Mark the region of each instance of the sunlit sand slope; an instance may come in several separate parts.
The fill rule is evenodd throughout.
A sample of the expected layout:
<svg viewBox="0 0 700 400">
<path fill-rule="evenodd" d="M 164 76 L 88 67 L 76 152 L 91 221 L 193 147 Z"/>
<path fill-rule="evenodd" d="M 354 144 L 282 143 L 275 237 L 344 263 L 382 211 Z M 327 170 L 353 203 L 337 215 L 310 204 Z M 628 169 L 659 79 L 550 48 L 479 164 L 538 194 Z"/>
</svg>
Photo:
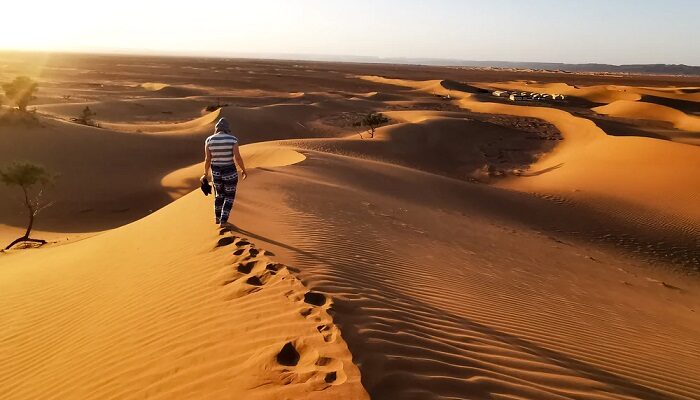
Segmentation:
<svg viewBox="0 0 700 400">
<path fill-rule="evenodd" d="M 76 243 L 33 251 L 17 252 L 0 256 L 0 344 L 0 385 L 3 399 L 143 399 L 233 399 L 361 399 L 367 397 L 359 382 L 359 373 L 336 326 L 326 311 L 332 300 L 321 294 L 311 293 L 285 268 L 252 242 L 229 232 L 219 232 L 212 223 L 210 198 L 194 193 L 138 222 Z"/>
</svg>

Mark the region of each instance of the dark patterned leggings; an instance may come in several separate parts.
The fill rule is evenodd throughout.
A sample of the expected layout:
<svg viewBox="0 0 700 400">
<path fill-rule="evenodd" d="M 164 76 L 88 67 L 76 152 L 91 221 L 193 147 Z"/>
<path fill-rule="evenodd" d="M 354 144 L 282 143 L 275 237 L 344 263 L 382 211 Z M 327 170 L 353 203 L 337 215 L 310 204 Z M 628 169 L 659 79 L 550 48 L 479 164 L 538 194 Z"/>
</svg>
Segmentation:
<svg viewBox="0 0 700 400">
<path fill-rule="evenodd" d="M 227 166 L 217 166 L 211 165 L 212 170 L 213 184 L 215 191 L 215 217 L 216 223 L 227 223 L 235 198 L 238 179 L 237 171 L 235 165 Z"/>
</svg>

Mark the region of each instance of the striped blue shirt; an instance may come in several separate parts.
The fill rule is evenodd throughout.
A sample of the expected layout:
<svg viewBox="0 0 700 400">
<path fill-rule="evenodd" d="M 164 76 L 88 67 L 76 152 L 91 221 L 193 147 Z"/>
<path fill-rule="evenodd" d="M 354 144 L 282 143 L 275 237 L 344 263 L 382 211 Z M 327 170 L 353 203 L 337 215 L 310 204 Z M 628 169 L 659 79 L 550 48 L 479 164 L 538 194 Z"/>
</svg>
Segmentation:
<svg viewBox="0 0 700 400">
<path fill-rule="evenodd" d="M 208 137 L 205 141 L 205 148 L 210 151 L 212 158 L 212 165 L 225 166 L 235 165 L 233 157 L 233 146 L 238 143 L 238 139 L 234 136 L 230 134 L 222 132 L 218 132 L 213 135 Z"/>
</svg>

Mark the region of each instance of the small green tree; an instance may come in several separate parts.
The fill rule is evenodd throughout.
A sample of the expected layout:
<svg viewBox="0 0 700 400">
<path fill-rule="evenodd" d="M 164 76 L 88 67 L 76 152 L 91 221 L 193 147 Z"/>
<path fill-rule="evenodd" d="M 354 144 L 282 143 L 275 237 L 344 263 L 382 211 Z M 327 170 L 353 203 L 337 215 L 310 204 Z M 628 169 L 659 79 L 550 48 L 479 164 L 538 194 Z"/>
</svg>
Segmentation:
<svg viewBox="0 0 700 400">
<path fill-rule="evenodd" d="M 365 116 L 358 124 L 367 127 L 367 131 L 369 134 L 370 138 L 373 138 L 377 128 L 382 125 L 389 122 L 389 119 L 381 113 L 377 113 L 371 112 Z M 360 132 L 360 136 L 362 139 L 362 135 Z"/>
<path fill-rule="evenodd" d="M 23 201 L 28 213 L 28 226 L 24 235 L 10 243 L 5 249 L 9 249 L 16 244 L 22 242 L 32 242 L 41 244 L 45 244 L 46 240 L 34 239 L 30 238 L 35 218 L 42 210 L 52 205 L 52 203 L 43 203 L 42 198 L 44 189 L 53 182 L 55 176 L 41 166 L 26 162 L 16 162 L 4 169 L 0 170 L 0 181 L 9 186 L 18 186 L 23 191 Z M 37 185 L 37 191 L 35 195 L 32 195 L 32 189 Z"/>
<path fill-rule="evenodd" d="M 26 111 L 27 106 L 31 100 L 35 99 L 34 95 L 38 89 L 38 83 L 34 81 L 30 78 L 25 76 L 21 76 L 14 79 L 11 83 L 3 84 L 2 86 L 6 97 L 17 105 L 20 111 Z"/>
</svg>

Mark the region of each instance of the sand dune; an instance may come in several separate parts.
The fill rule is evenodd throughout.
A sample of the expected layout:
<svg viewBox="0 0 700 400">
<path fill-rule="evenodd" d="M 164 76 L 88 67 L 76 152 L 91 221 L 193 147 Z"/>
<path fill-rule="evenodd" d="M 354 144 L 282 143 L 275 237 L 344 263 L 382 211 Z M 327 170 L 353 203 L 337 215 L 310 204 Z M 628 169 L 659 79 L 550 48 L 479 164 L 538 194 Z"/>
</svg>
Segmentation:
<svg viewBox="0 0 700 400">
<path fill-rule="evenodd" d="M 700 102 L 700 93 L 693 92 L 693 88 L 638 87 L 623 85 L 608 85 L 574 86 L 564 83 L 541 83 L 520 81 L 491 84 L 477 84 L 477 86 L 507 90 L 513 90 L 554 94 L 561 94 L 587 100 L 596 103 L 608 104 L 619 101 L 636 101 L 655 98 L 676 100 L 687 102 Z"/>
<path fill-rule="evenodd" d="M 372 140 L 362 139 L 357 134 L 345 139 L 328 139 L 293 141 L 291 143 L 306 148 L 399 164 L 464 180 L 486 182 L 526 169 L 540 156 L 551 149 L 553 143 L 535 134 L 480 121 L 471 120 L 458 113 L 442 112 L 395 111 L 386 113 L 393 121 L 400 122 L 378 129 Z M 363 131 L 364 138 L 369 136 Z"/>
<path fill-rule="evenodd" d="M 59 174 L 55 185 L 47 190 L 46 198 L 56 204 L 44 211 L 37 229 L 55 232 L 91 232 L 117 226 L 137 219 L 169 203 L 172 199 L 160 185 L 161 178 L 176 169 L 185 167 L 201 160 L 201 140 L 198 136 L 172 134 L 154 135 L 116 132 L 47 118 L 41 118 L 27 126 L 22 124 L 0 126 L 0 158 L 2 166 L 15 160 L 29 160 L 43 165 L 53 172 Z M 1 185 L 0 190 L 0 217 L 4 223 L 16 226 L 11 232 L 1 231 L 0 237 L 6 239 L 10 236 L 16 236 L 26 218 L 19 202 L 17 189 Z"/>
<path fill-rule="evenodd" d="M 69 120 L 80 116 L 84 108 L 89 107 L 95 114 L 94 120 L 100 124 L 109 123 L 119 123 L 132 124 L 141 121 L 161 122 L 174 120 L 179 121 L 189 118 L 195 118 L 200 116 L 203 109 L 212 103 L 210 100 L 197 98 L 182 99 L 176 98 L 139 98 L 131 99 L 83 102 L 42 104 L 36 107 L 39 112 L 64 119 Z"/>
<path fill-rule="evenodd" d="M 656 211 L 664 215 L 671 215 L 679 219 L 689 219 L 696 227 L 700 219 L 700 212 L 697 207 L 698 193 L 687 188 L 700 187 L 700 149 L 687 145 L 635 137 L 609 137 L 590 120 L 574 116 L 569 112 L 553 108 L 479 102 L 466 95 L 457 100 L 460 107 L 482 113 L 516 115 L 542 119 L 556 126 L 565 138 L 560 144 L 530 167 L 530 177 L 512 180 L 506 183 L 508 187 L 535 192 L 540 192 L 585 201 L 589 199 L 605 208 L 612 207 L 612 203 L 599 203 L 602 198 Z M 413 88 L 440 95 L 441 89 L 423 82 L 410 82 L 372 77 L 366 79 Z M 639 180 L 638 176 L 649 176 L 648 180 Z"/>
<path fill-rule="evenodd" d="M 639 93 L 652 96 L 688 101 L 700 102 L 700 88 L 696 87 L 674 87 L 670 88 L 658 87 L 640 87 L 632 89 Z"/>
<path fill-rule="evenodd" d="M 183 188 L 178 182 L 163 188 L 160 183 L 164 177 L 176 170 L 190 166 L 202 159 L 202 140 L 212 132 L 214 121 L 220 116 L 227 116 L 234 124 L 235 133 L 243 144 L 281 138 L 321 135 L 305 125 L 327 110 L 334 110 L 337 105 L 325 103 L 316 105 L 308 104 L 279 105 L 248 108 L 240 107 L 228 107 L 185 122 L 139 123 L 118 123 L 100 122 L 101 129 L 41 116 L 30 124 L 0 124 L 0 158 L 8 163 L 14 160 L 31 160 L 42 164 L 60 175 L 56 185 L 47 194 L 56 205 L 46 210 L 37 228 L 43 232 L 85 233 L 104 229 L 135 220 L 162 206 L 184 192 L 173 188 Z M 12 190 L 0 185 L 0 216 L 5 223 L 17 228 L 0 229 L 0 239 L 8 240 L 16 235 L 24 220 Z M 124 108 L 114 113 L 115 119 L 128 119 L 129 113 Z M 70 106 L 80 111 L 85 106 L 76 104 Z M 258 153 L 262 166 L 266 156 Z"/>
<path fill-rule="evenodd" d="M 626 398 L 694 398 L 700 389 L 692 350 L 697 340 L 696 315 L 688 309 L 698 302 L 693 286 L 665 277 L 648 278 L 630 261 L 586 247 L 562 232 L 599 229 L 601 237 L 612 226 L 607 218 L 577 217 L 570 205 L 479 185 L 473 185 L 387 164 L 307 150 L 307 160 L 285 170 L 285 174 L 259 172 L 250 183 L 254 186 L 241 193 L 241 211 L 235 218 L 242 231 L 253 231 L 283 259 L 301 265 L 301 277 L 318 289 L 335 293 L 335 317 L 363 373 L 363 384 L 374 398 Z M 659 281 L 685 289 L 681 292 L 665 288 Z"/>
<path fill-rule="evenodd" d="M 514 187 L 584 199 L 589 196 L 597 197 L 596 201 L 606 198 L 613 199 L 630 204 L 653 209 L 665 214 L 687 217 L 700 222 L 700 212 L 695 206 L 698 194 L 686 188 L 697 187 L 700 168 L 700 149 L 682 144 L 637 137 L 609 137 L 593 123 L 583 118 L 575 117 L 564 111 L 550 109 L 478 103 L 468 103 L 464 107 L 481 112 L 494 112 L 535 117 L 543 119 L 557 126 L 564 137 L 563 143 L 530 168 L 534 176 L 513 182 Z M 638 176 L 648 176 L 649 180 L 639 181 Z"/>
<path fill-rule="evenodd" d="M 206 91 L 191 85 L 181 85 L 175 86 L 163 83 L 155 82 L 148 82 L 140 85 L 143 88 L 151 92 L 157 93 L 159 96 L 176 97 L 186 97 L 200 95 L 206 93 Z"/>
<path fill-rule="evenodd" d="M 445 95 L 449 94 L 449 90 L 443 86 L 443 80 L 437 80 L 415 81 L 404 79 L 384 78 L 386 77 L 367 75 L 369 76 L 359 76 L 358 78 L 368 81 L 377 83 L 400 86 L 411 88 L 423 92 L 429 92 L 434 94 Z"/>
<path fill-rule="evenodd" d="M 638 101 L 634 102 L 626 101 L 617 101 L 607 105 L 592 109 L 597 113 L 616 117 L 638 119 L 660 121 L 671 123 L 675 128 L 686 131 L 696 132 L 700 132 L 700 117 L 692 116 L 672 108 L 650 103 Z"/>
<path fill-rule="evenodd" d="M 293 103 L 268 105 L 257 107 L 242 107 L 228 106 L 186 122 L 148 123 L 103 123 L 103 127 L 114 130 L 128 132 L 138 132 L 159 134 L 166 133 L 204 136 L 211 134 L 215 120 L 220 117 L 226 117 L 233 122 L 233 133 L 245 143 L 257 142 L 294 137 L 322 136 L 322 133 L 311 132 L 307 125 L 311 122 L 317 120 L 322 113 L 337 109 L 339 105 L 329 101 L 320 103 L 302 104 Z"/>
<path fill-rule="evenodd" d="M 218 111 L 186 123 L 162 124 L 104 124 L 102 129 L 41 117 L 36 124 L 0 127 L 0 159 L 7 160 L 3 164 L 16 160 L 35 160 L 59 175 L 55 185 L 47 190 L 47 198 L 55 204 L 44 212 L 38 226 L 40 231 L 49 232 L 50 238 L 67 236 L 50 232 L 83 233 L 105 229 L 138 219 L 196 188 L 201 169 L 190 167 L 202 160 L 202 140 L 211 133 L 214 121 L 218 115 Z M 9 226 L 0 230 L 0 241 L 8 241 L 17 236 L 26 219 L 18 202 L 19 192 L 3 185 L 0 188 L 0 216 Z M 292 151 L 256 146 L 244 150 L 250 168 L 284 166 L 303 160 L 303 155 Z M 126 132 L 118 132 L 106 128 L 117 128 Z"/>
<path fill-rule="evenodd" d="M 573 242 L 565 235 L 555 239 L 525 226 L 551 220 L 572 230 L 594 223 L 588 218 L 574 222 L 568 205 L 484 186 L 476 186 L 387 164 L 303 150 L 307 160 L 283 171 L 256 171 L 241 192 L 234 219 L 239 230 L 286 261 L 301 266 L 301 276 L 316 290 L 334 293 L 335 320 L 364 373 L 362 383 L 375 398 L 490 396 L 537 398 L 588 397 L 694 398 L 700 385 L 694 376 L 695 314 L 687 310 L 697 305 L 693 287 L 672 277 L 642 272 L 629 260 Z M 29 268 L 43 280 L 4 279 L 2 310 L 36 332 L 33 340 L 51 345 L 27 344 L 55 360 L 40 375 L 24 373 L 43 357 L 27 357 L 6 365 L 12 376 L 12 398 L 23 398 L 23 394 L 60 393 L 80 384 L 82 398 L 103 397 L 118 393 L 139 395 L 145 387 L 149 398 L 214 397 L 222 390 L 250 398 L 309 396 L 325 386 L 325 377 L 335 372 L 338 393 L 325 390 L 318 395 L 362 398 L 346 350 L 329 347 L 315 328 L 330 321 L 323 314 L 310 326 L 298 313 L 314 307 L 286 300 L 287 287 L 274 277 L 262 279 L 263 290 L 233 300 L 251 288 L 248 276 L 230 272 L 228 247 L 210 252 L 221 237 L 207 225 L 208 201 L 196 192 L 150 217 L 120 229 L 81 242 L 32 253 L 7 255 L 0 259 L 2 273 L 23 276 L 18 267 Z M 82 340 L 53 342 L 43 337 L 59 337 L 76 331 L 69 322 L 56 332 L 56 321 L 44 315 L 57 307 L 83 314 L 72 323 L 91 328 Z M 286 373 L 273 360 L 282 345 L 290 340 L 302 351 L 298 367 Z M 91 366 L 89 370 L 68 364 L 77 350 Z M 17 293 L 29 293 L 36 299 L 29 314 Z M 669 313 L 668 302 L 657 295 L 660 290 L 671 297 L 675 308 Z M 247 261 L 233 257 L 234 268 L 248 267 Z M 331 325 L 332 346 L 342 344 Z M 261 392 L 245 391 L 267 381 Z M 149 363 L 151 353 L 167 355 Z M 155 244 L 171 231 L 168 242 Z M 49 268 L 41 259 L 57 260 Z M 69 378 L 55 377 L 60 368 Z M 662 281 L 683 291 L 664 288 Z M 192 236 L 204 239 L 193 246 Z M 449 218 L 450 225 L 434 224 Z M 73 253 L 82 255 L 77 265 Z M 138 334 L 127 329 L 138 325 Z M 402 243 L 401 252 L 392 243 Z"/>
<path fill-rule="evenodd" d="M 491 86 L 499 89 L 524 91 L 554 94 L 561 94 L 581 98 L 596 103 L 602 103 L 606 104 L 621 100 L 634 101 L 641 99 L 641 95 L 625 87 L 609 85 L 599 85 L 583 87 L 572 86 L 565 83 L 552 83 L 544 84 L 521 82 L 511 82 L 507 83 L 499 83 Z"/>
<path fill-rule="evenodd" d="M 104 123 L 101 125 L 105 128 L 117 131 L 147 133 L 171 133 L 175 134 L 180 133 L 189 135 L 200 134 L 207 132 L 211 132 L 214 124 L 220 116 L 221 109 L 207 113 L 200 117 L 185 122 L 165 123 L 136 124 L 130 123 L 125 124 L 109 123 Z"/>
<path fill-rule="evenodd" d="M 321 295 L 313 297 L 285 266 L 274 262 L 253 244 L 228 233 L 219 234 L 210 224 L 208 201 L 198 192 L 136 223 L 77 243 L 34 252 L 6 255 L 0 259 L 0 320 L 9 321 L 0 333 L 5 348 L 13 348 L 13 357 L 0 364 L 0 382 L 4 398 L 78 398 L 82 399 L 129 398 L 328 398 L 357 399 L 366 398 L 345 343 L 326 310 L 331 303 Z M 289 342 L 295 350 L 288 354 L 282 351 Z M 163 232 L 170 232 L 164 241 Z"/>
<path fill-rule="evenodd" d="M 249 170 L 260 168 L 270 168 L 286 166 L 298 163 L 305 160 L 305 156 L 301 153 L 292 149 L 284 148 L 274 145 L 269 145 L 265 143 L 246 145 L 241 147 L 241 152 L 246 164 L 246 168 Z M 199 178 L 203 171 L 203 161 L 196 164 L 174 171 L 164 177 L 161 181 L 161 185 L 170 195 L 173 199 L 177 199 L 191 192 L 193 188 L 199 186 Z"/>
<path fill-rule="evenodd" d="M 396 101 L 407 100 L 407 98 L 403 96 L 394 94 L 378 92 L 371 92 L 363 95 L 362 97 L 373 100 L 378 101 Z"/>
<path fill-rule="evenodd" d="M 0 117 L 0 160 L 33 160 L 62 175 L 47 195 L 57 203 L 39 216 L 38 234 L 57 241 L 40 248 L 0 252 L 0 397 L 15 400 L 32 398 L 353 399 L 695 399 L 700 397 L 699 249 L 700 147 L 650 137 L 608 135 L 604 123 L 614 121 L 617 129 L 672 131 L 675 136 L 695 134 L 641 120 L 593 114 L 593 102 L 641 116 L 651 113 L 634 109 L 647 103 L 665 116 L 694 116 L 698 81 L 687 77 L 615 77 L 472 70 L 419 66 L 132 57 L 65 56 L 67 61 L 46 62 L 37 114 L 21 122 Z M 219 231 L 213 223 L 212 200 L 196 190 L 202 170 L 202 142 L 219 116 L 227 117 L 241 142 L 250 178 L 240 184 L 229 230 Z M 566 103 L 524 105 L 500 102 L 484 91 L 504 83 L 582 96 Z M 17 237 L 25 221 L 13 190 L 0 186 L 0 239 Z M 382 112 L 390 119 L 371 140 L 356 123 L 369 111 Z M 87 105 L 98 111 L 99 129 L 67 121 Z M 217 101 L 223 106 L 211 114 L 202 110 Z M 203 91 L 194 97 L 178 90 L 192 88 Z"/>
</svg>

